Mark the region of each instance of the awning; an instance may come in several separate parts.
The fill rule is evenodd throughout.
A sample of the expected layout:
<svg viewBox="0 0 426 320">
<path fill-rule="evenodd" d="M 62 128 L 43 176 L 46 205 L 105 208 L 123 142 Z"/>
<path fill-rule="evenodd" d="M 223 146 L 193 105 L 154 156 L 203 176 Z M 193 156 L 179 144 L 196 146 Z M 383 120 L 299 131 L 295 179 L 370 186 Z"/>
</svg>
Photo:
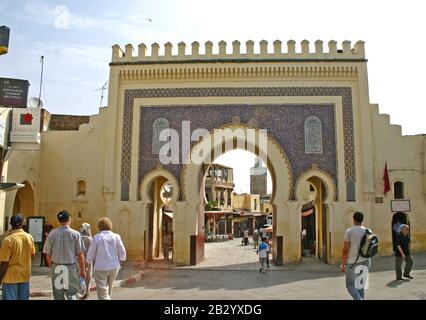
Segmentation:
<svg viewBox="0 0 426 320">
<path fill-rule="evenodd" d="M 7 183 L 0 183 L 0 191 L 4 191 L 5 192 L 15 190 L 21 188 L 22 188 L 26 185 L 22 184 L 16 183 L 9 183 L 5 182 Z"/>
<path fill-rule="evenodd" d="M 234 212 L 230 211 L 205 211 L 205 214 L 222 214 L 220 215 L 227 214 L 234 214 Z"/>
<path fill-rule="evenodd" d="M 171 212 L 163 211 L 163 215 L 164 214 L 170 218 L 173 219 L 173 212 Z"/>
<path fill-rule="evenodd" d="M 264 233 L 265 232 L 267 232 L 272 233 L 273 231 L 273 227 L 271 226 L 267 226 L 269 227 L 263 228 Z"/>
<path fill-rule="evenodd" d="M 303 212 L 302 211 L 302 216 L 305 217 L 310 215 L 314 212 L 314 208 L 311 209 Z"/>
</svg>

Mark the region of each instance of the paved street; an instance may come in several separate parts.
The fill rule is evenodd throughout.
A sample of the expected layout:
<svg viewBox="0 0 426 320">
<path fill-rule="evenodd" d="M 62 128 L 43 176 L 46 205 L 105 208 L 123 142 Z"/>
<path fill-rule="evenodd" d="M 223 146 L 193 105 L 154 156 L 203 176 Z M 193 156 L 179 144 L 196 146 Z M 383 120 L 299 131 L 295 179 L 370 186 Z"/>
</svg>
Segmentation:
<svg viewBox="0 0 426 320">
<path fill-rule="evenodd" d="M 206 259 L 197 266 L 178 267 L 169 263 L 157 262 L 149 264 L 141 281 L 127 286 L 114 289 L 113 299 L 118 300 L 160 299 L 165 300 L 173 299 L 191 300 L 196 299 L 219 300 L 236 299 L 240 300 L 250 299 L 324 299 L 331 300 L 351 299 L 345 288 L 344 275 L 338 271 L 338 267 L 324 264 L 315 259 L 304 259 L 302 263 L 282 266 L 278 267 L 271 264 L 271 268 L 264 274 L 258 274 L 257 255 L 252 246 L 241 246 L 239 238 L 231 241 L 206 244 Z M 394 257 L 382 257 L 373 259 L 369 282 L 369 287 L 366 291 L 366 299 L 426 299 L 426 253 L 413 254 L 414 263 L 413 280 L 400 282 L 394 281 Z M 127 268 L 135 270 L 135 264 L 127 263 Z M 96 299 L 96 294 L 92 293 L 91 299 Z M 42 297 L 37 299 L 53 299 L 50 297 Z M 41 286 L 33 282 L 32 286 Z"/>
<path fill-rule="evenodd" d="M 188 267 L 175 267 L 168 269 L 148 270 L 141 281 L 127 287 L 115 289 L 114 299 L 238 299 L 351 299 L 345 288 L 344 275 L 338 271 L 338 267 L 324 264 L 314 259 L 306 259 L 300 264 L 282 266 L 280 267 L 272 266 L 266 274 L 258 274 L 257 257 L 253 248 L 239 245 L 240 238 L 233 241 L 206 244 L 206 260 L 196 266 Z M 369 282 L 369 288 L 366 292 L 366 299 L 426 299 L 426 253 L 413 255 L 415 263 L 413 273 L 414 279 L 409 281 L 399 282 L 394 281 L 395 276 L 393 266 L 395 257 L 383 257 L 373 259 L 372 267 Z"/>
</svg>

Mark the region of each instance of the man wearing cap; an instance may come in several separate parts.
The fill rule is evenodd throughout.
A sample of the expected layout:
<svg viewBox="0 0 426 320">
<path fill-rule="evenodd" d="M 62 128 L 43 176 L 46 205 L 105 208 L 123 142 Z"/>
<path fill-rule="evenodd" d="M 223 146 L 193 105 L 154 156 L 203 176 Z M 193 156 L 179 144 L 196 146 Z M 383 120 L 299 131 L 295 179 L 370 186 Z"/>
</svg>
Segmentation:
<svg viewBox="0 0 426 320">
<path fill-rule="evenodd" d="M 79 232 L 70 228 L 71 221 L 70 214 L 64 210 L 58 213 L 57 218 L 61 226 L 50 232 L 46 240 L 43 252 L 46 256 L 49 268 L 51 266 L 53 296 L 55 300 L 76 300 L 79 289 L 79 276 L 85 278 L 85 264 L 83 252 L 81 245 L 81 236 Z M 79 270 L 77 266 L 77 260 L 79 265 Z"/>
<path fill-rule="evenodd" d="M 31 235 L 25 232 L 22 228 L 24 221 L 24 216 L 21 214 L 16 214 L 11 217 L 10 224 L 13 228 L 2 241 L 0 252 L 0 284 L 2 284 L 3 300 L 28 300 L 30 292 L 29 283 L 31 275 L 31 265 L 32 257 L 35 253 L 35 248 L 33 239 Z"/>
</svg>

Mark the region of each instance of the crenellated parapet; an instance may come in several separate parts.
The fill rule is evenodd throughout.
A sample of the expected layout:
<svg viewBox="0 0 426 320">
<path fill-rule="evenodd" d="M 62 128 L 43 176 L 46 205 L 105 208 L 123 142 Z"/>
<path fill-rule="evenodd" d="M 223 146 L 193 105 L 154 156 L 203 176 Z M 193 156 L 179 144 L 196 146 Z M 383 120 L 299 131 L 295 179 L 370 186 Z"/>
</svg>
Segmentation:
<svg viewBox="0 0 426 320">
<path fill-rule="evenodd" d="M 127 44 L 123 50 L 119 45 L 112 46 L 112 64 L 153 63 L 193 62 L 230 61 L 234 62 L 257 61 L 359 61 L 365 60 L 364 41 L 358 41 L 352 46 L 350 41 L 343 41 L 339 47 L 337 42 L 332 40 L 328 42 L 327 48 L 325 48 L 323 41 L 317 39 L 311 49 L 310 41 L 306 40 L 301 41 L 300 45 L 296 45 L 295 40 L 289 40 L 285 47 L 280 40 L 276 40 L 272 43 L 271 50 L 266 40 L 260 41 L 258 48 L 255 48 L 255 42 L 249 39 L 245 44 L 244 51 L 240 42 L 236 40 L 230 46 L 224 41 L 220 41 L 216 46 L 210 41 L 205 42 L 202 50 L 199 42 L 193 42 L 189 47 L 183 42 L 177 43 L 177 50 L 173 50 L 173 44 L 169 42 L 165 43 L 162 49 L 158 43 L 152 43 L 148 55 L 148 48 L 144 43 L 138 44 L 137 53 L 131 44 Z"/>
</svg>

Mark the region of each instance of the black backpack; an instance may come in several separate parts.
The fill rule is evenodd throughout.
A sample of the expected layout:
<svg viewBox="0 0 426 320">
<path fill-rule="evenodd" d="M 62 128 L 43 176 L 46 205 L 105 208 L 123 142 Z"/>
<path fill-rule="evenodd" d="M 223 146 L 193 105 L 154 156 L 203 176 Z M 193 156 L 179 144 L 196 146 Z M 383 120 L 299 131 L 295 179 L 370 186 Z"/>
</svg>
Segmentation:
<svg viewBox="0 0 426 320">
<path fill-rule="evenodd" d="M 362 239 L 361 240 L 359 251 L 356 260 L 352 266 L 356 264 L 360 256 L 364 258 L 369 258 L 373 257 L 377 254 L 378 250 L 378 247 L 379 243 L 378 238 L 371 230 L 367 229 Z"/>
</svg>

